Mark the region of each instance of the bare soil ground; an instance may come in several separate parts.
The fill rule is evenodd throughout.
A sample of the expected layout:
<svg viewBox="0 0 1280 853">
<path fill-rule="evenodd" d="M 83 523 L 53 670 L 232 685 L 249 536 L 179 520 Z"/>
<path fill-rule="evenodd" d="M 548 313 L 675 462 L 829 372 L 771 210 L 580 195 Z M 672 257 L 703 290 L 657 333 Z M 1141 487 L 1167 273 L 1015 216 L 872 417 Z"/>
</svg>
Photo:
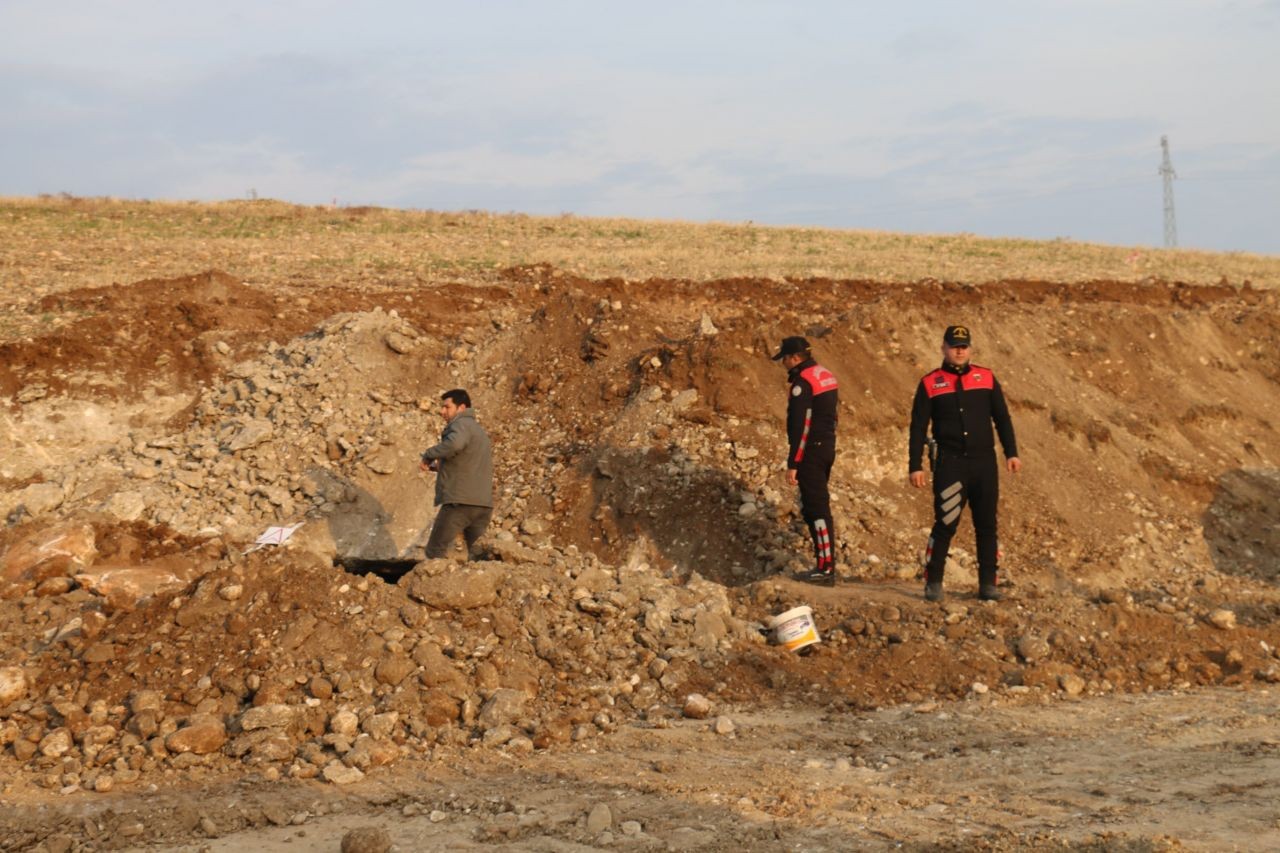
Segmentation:
<svg viewBox="0 0 1280 853">
<path fill-rule="evenodd" d="M 1276 793 L 1280 543 L 1280 320 L 1274 259 L 1195 255 L 1157 280 L 1121 250 L 861 236 L 863 255 L 837 235 L 816 231 L 799 275 L 795 232 L 366 212 L 236 210 L 161 211 L 144 204 L 12 202 L 0 357 L 0 689 L 0 849 L 336 849 L 349 828 L 380 826 L 401 849 L 507 846 L 517 849 L 1274 849 L 1280 840 Z M 906 418 L 914 383 L 935 364 L 940 328 L 955 321 L 975 329 L 975 361 L 994 369 L 1010 398 L 1026 471 L 1002 482 L 1003 603 L 976 601 L 970 525 L 957 536 L 943 606 L 919 600 L 918 562 L 930 521 L 928 499 L 905 485 Z M 429 482 L 416 472 L 416 455 L 439 431 L 434 398 L 447 387 L 469 387 L 497 448 L 499 503 L 483 562 L 423 561 L 401 579 L 342 570 L 404 555 L 431 518 Z M 807 560 L 805 535 L 781 472 L 783 376 L 767 356 L 782 336 L 799 333 L 842 381 L 840 452 L 833 475 L 842 579 L 832 590 L 789 579 Z M 811 605 L 824 641 L 796 655 L 762 641 L 759 625 L 796 604 Z M 305 523 L 289 547 L 245 553 L 267 524 Z M 519 263 L 460 263 L 469 251 L 495 246 Z M 379 259 L 377 276 L 354 275 L 342 254 Z M 728 246 L 774 246 L 748 263 Z M 906 253 L 895 276 L 892 241 Z"/>
</svg>

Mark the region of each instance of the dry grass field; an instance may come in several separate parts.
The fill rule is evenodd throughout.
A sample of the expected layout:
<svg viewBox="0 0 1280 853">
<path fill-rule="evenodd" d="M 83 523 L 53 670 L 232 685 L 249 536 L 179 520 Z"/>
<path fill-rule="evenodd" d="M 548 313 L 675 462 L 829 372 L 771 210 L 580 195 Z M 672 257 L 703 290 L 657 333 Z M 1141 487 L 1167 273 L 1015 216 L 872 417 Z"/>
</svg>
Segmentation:
<svg viewBox="0 0 1280 853">
<path fill-rule="evenodd" d="M 144 202 L 94 198 L 0 198 L 0 259 L 6 303 L 30 293 L 186 274 L 214 267 L 244 280 L 305 286 L 310 283 L 385 286 L 429 280 L 486 281 L 507 267 L 544 263 L 587 278 L 653 279 L 811 278 L 904 282 L 928 279 L 972 284 L 1025 280 L 1062 282 L 1155 280 L 1274 287 L 1280 284 L 1280 257 L 1029 240 L 757 226 L 749 222 L 704 224 L 677 222 L 359 208 L 306 207 L 265 200 L 212 203 Z"/>
</svg>

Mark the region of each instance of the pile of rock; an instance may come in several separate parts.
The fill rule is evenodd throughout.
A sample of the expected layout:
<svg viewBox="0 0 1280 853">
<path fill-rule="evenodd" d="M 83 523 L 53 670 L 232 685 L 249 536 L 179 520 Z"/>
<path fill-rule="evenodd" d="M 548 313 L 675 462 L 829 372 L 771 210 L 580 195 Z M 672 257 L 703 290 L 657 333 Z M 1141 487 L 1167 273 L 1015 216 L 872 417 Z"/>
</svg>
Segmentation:
<svg viewBox="0 0 1280 853">
<path fill-rule="evenodd" d="M 40 783 L 53 788 L 106 790 L 157 773 L 215 768 L 230 761 L 256 766 L 268 777 L 322 778 L 341 785 L 411 752 L 474 747 L 528 750 L 591 737 L 634 718 L 680 714 L 685 679 L 699 667 L 715 668 L 736 644 L 761 641 L 757 633 L 733 617 L 724 587 L 697 578 L 680 585 L 643 565 L 612 567 L 574 549 L 532 548 L 510 541 L 495 546 L 498 559 L 463 565 L 441 560 L 421 563 L 397 585 L 345 573 L 286 549 L 227 559 L 182 595 L 160 594 L 138 609 L 113 612 L 91 637 L 69 624 L 84 616 L 59 607 L 60 626 L 37 621 L 25 646 L 6 655 L 0 674 L 0 744 Z M 98 603 L 86 596 L 80 607 L 98 613 Z"/>
</svg>

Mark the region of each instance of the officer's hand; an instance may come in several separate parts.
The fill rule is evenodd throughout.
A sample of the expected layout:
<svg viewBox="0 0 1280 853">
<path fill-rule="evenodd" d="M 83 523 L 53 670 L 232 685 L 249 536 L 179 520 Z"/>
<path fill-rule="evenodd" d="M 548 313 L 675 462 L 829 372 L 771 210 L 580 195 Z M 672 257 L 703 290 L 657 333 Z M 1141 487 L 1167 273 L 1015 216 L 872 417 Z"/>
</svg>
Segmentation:
<svg viewBox="0 0 1280 853">
<path fill-rule="evenodd" d="M 909 480 L 911 485 L 916 488 L 924 488 L 926 485 L 926 476 L 923 470 L 909 472 Z"/>
<path fill-rule="evenodd" d="M 428 461 L 424 460 L 420 462 L 420 469 L 424 472 L 434 472 L 438 470 L 439 461 L 433 460 Z"/>
<path fill-rule="evenodd" d="M 787 483 L 792 486 L 798 486 L 798 480 L 797 469 L 787 469 Z"/>
<path fill-rule="evenodd" d="M 1007 459 L 1007 469 L 1011 474 L 1016 474 L 1020 472 L 1022 468 L 1022 464 L 1020 458 L 1016 457 L 1011 457 Z"/>
</svg>

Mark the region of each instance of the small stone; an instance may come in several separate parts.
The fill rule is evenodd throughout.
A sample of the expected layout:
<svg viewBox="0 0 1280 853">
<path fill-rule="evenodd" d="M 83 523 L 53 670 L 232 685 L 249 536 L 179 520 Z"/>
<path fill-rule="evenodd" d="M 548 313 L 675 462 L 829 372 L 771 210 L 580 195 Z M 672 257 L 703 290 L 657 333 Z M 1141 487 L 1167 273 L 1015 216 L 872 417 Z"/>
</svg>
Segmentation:
<svg viewBox="0 0 1280 853">
<path fill-rule="evenodd" d="M 448 814 L 446 812 L 439 810 L 432 810 L 429 815 L 428 818 L 431 823 L 438 823 L 442 822 L 448 818 Z"/>
<path fill-rule="evenodd" d="M 985 694 L 989 691 L 989 687 L 984 683 L 975 681 L 971 686 L 971 690 L 974 694 L 979 695 Z"/>
<path fill-rule="evenodd" d="M 199 755 L 212 753 L 221 748 L 227 741 L 227 732 L 221 720 L 211 715 L 197 714 L 188 718 L 186 725 L 169 735 L 165 740 L 165 746 L 171 752 L 180 754 L 189 752 Z"/>
<path fill-rule="evenodd" d="M 74 742 L 70 731 L 66 728 L 57 728 L 41 739 L 38 745 L 38 749 L 41 754 L 47 757 L 57 758 L 62 756 L 72 749 Z"/>
<path fill-rule="evenodd" d="M 130 697 L 130 710 L 135 714 L 145 711 L 154 711 L 158 712 L 162 709 L 163 697 L 159 691 L 148 689 L 134 691 Z"/>
<path fill-rule="evenodd" d="M 1015 643 L 1017 653 L 1025 662 L 1030 663 L 1046 660 L 1050 656 L 1051 650 L 1049 644 L 1041 638 L 1029 635 L 1018 637 Z"/>
<path fill-rule="evenodd" d="M 728 717 L 723 715 L 716 717 L 713 726 L 713 731 L 718 735 L 727 735 L 732 734 L 736 731 L 736 727 L 733 721 Z"/>
<path fill-rule="evenodd" d="M 238 600 L 243 594 L 244 588 L 242 584 L 229 584 L 219 589 L 218 593 L 219 597 L 226 601 L 230 602 Z"/>
<path fill-rule="evenodd" d="M 494 728 L 505 723 L 511 723 L 521 714 L 528 699 L 528 695 L 522 691 L 505 688 L 500 688 L 494 692 L 481 708 L 477 721 L 481 727 L 487 729 Z"/>
<path fill-rule="evenodd" d="M 410 338 L 397 332 L 392 332 L 387 334 L 385 341 L 388 348 L 399 354 L 409 354 L 413 352 L 415 348 L 415 342 Z"/>
<path fill-rule="evenodd" d="M 599 803 L 592 808 L 587 818 L 587 832 L 594 836 L 612 827 L 613 821 L 613 816 L 611 808 L 607 804 Z"/>
<path fill-rule="evenodd" d="M 1231 610 L 1219 608 L 1210 613 L 1208 618 L 1211 624 L 1217 628 L 1223 630 L 1233 630 L 1236 626 L 1236 614 Z"/>
<path fill-rule="evenodd" d="M 331 715 L 329 722 L 329 730 L 333 733 L 341 736 L 350 738 L 355 736 L 359 728 L 359 718 L 355 713 L 348 710 L 343 710 Z"/>
<path fill-rule="evenodd" d="M 270 804 L 263 808 L 263 815 L 270 823 L 276 826 L 283 826 L 289 823 L 290 816 L 286 810 L 281 806 L 277 804 Z"/>
<path fill-rule="evenodd" d="M 642 824 L 639 821 L 631 820 L 621 822 L 620 828 L 624 836 L 634 837 L 642 834 L 643 830 Z"/>
<path fill-rule="evenodd" d="M 347 832 L 341 840 L 341 853 L 387 853 L 391 848 L 392 844 L 390 835 L 386 830 L 374 827 L 360 827 Z"/>
<path fill-rule="evenodd" d="M 111 791 L 114 786 L 114 778 L 109 774 L 101 774 L 95 780 L 93 786 L 94 791 L 101 793 L 105 793 Z"/>
<path fill-rule="evenodd" d="M 1073 673 L 1062 674 L 1058 679 L 1060 688 L 1069 696 L 1077 696 L 1081 694 L 1086 687 L 1086 683 L 1083 678 Z"/>
<path fill-rule="evenodd" d="M 332 760 L 322 771 L 323 778 L 330 783 L 338 785 L 345 785 L 354 783 L 364 778 L 364 773 L 356 768 L 346 766 L 337 760 Z"/>
<path fill-rule="evenodd" d="M 379 662 L 375 671 L 375 677 L 380 683 L 392 686 L 399 685 L 416 667 L 415 663 L 407 656 L 402 654 L 393 654 L 385 657 Z"/>
<path fill-rule="evenodd" d="M 245 732 L 263 728 L 284 728 L 291 724 L 294 718 L 294 710 L 291 706 L 280 703 L 272 703 L 249 709 L 241 716 L 240 725 Z"/>
<path fill-rule="evenodd" d="M 710 715 L 712 708 L 712 703 L 702 694 L 694 693 L 688 695 L 685 700 L 682 710 L 684 716 L 691 719 L 705 719 Z"/>
<path fill-rule="evenodd" d="M 2 667 L 0 671 L 0 708 L 20 700 L 26 695 L 27 687 L 25 672 L 19 667 Z"/>
</svg>

